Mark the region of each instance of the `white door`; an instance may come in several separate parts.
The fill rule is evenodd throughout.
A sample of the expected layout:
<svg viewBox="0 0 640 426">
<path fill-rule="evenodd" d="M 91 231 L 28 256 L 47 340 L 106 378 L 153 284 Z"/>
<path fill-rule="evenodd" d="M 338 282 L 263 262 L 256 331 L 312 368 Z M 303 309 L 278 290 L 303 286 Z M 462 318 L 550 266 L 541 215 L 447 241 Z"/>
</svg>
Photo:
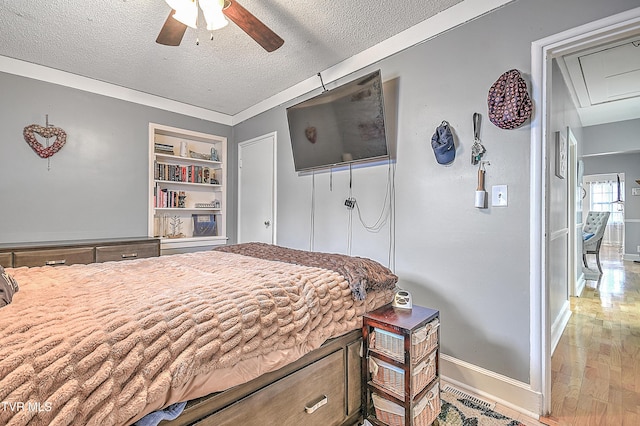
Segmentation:
<svg viewBox="0 0 640 426">
<path fill-rule="evenodd" d="M 249 242 L 262 242 L 276 244 L 275 208 L 276 190 L 276 132 L 240 143 L 238 147 L 238 243 Z"/>
</svg>

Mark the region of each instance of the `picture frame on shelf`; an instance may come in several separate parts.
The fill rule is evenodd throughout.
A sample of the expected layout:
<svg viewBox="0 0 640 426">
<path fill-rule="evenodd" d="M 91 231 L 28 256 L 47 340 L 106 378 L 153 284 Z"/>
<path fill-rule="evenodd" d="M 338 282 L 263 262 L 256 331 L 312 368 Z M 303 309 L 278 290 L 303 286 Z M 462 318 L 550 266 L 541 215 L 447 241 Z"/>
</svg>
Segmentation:
<svg viewBox="0 0 640 426">
<path fill-rule="evenodd" d="M 558 178 L 562 179 L 566 179 L 567 163 L 567 140 L 565 136 L 558 130 L 555 134 L 555 174 Z"/>
<path fill-rule="evenodd" d="M 193 224 L 193 237 L 217 236 L 217 228 L 216 219 L 214 214 L 192 214 Z"/>
</svg>

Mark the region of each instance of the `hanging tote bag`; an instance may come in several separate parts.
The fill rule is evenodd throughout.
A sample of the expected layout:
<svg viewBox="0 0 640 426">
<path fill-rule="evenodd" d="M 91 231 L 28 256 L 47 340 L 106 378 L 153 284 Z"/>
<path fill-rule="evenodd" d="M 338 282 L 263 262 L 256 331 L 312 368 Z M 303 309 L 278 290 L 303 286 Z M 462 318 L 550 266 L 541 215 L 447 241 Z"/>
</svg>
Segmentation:
<svg viewBox="0 0 640 426">
<path fill-rule="evenodd" d="M 514 129 L 519 127 L 532 116 L 532 102 L 528 93 L 526 83 L 518 70 L 513 69 L 501 75 L 498 79 L 491 87 L 488 94 L 488 115 L 491 122 L 498 127 L 504 129 Z"/>
</svg>

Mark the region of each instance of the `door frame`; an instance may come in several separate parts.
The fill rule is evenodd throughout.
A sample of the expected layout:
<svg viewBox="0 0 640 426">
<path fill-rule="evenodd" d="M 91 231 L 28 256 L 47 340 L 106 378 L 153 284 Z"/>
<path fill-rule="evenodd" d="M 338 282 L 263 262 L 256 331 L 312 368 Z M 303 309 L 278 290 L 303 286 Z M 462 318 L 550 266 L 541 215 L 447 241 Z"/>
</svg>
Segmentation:
<svg viewBox="0 0 640 426">
<path fill-rule="evenodd" d="M 640 7 L 605 18 L 532 42 L 531 49 L 531 65 L 532 97 L 534 104 L 540 107 L 535 108 L 531 123 L 530 230 L 530 325 L 531 361 L 530 366 L 531 388 L 540 395 L 540 413 L 544 415 L 551 412 L 551 325 L 549 309 L 549 292 L 548 261 L 547 257 L 549 244 L 548 213 L 548 172 L 546 162 L 547 153 L 546 145 L 552 136 L 548 127 L 550 106 L 551 82 L 551 62 L 553 58 L 610 41 L 627 37 L 640 30 Z"/>
<path fill-rule="evenodd" d="M 273 146 L 273 171 L 272 182 L 273 186 L 272 197 L 272 222 L 271 226 L 272 238 L 272 243 L 277 245 L 277 130 L 269 133 L 238 143 L 238 160 L 237 169 L 238 183 L 237 214 L 237 239 L 240 240 L 241 235 L 240 231 L 241 225 L 241 187 L 242 171 L 241 154 L 244 147 L 257 143 L 260 141 L 271 137 Z"/>
<path fill-rule="evenodd" d="M 567 193 L 568 197 L 567 204 L 567 224 L 569 233 L 567 259 L 569 260 L 568 266 L 567 283 L 567 300 L 573 296 L 579 296 L 576 292 L 578 277 L 577 272 L 577 245 L 576 240 L 577 236 L 576 227 L 576 205 L 577 177 L 577 146 L 578 142 L 571 128 L 567 126 L 567 136 L 568 158 L 569 164 L 567 170 L 568 176 L 568 186 Z"/>
</svg>

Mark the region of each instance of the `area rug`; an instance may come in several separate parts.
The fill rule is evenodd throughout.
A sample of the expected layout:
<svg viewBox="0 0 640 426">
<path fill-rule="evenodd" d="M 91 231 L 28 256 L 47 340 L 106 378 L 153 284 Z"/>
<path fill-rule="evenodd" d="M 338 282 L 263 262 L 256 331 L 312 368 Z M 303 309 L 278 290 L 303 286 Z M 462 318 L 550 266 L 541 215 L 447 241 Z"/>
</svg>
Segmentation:
<svg viewBox="0 0 640 426">
<path fill-rule="evenodd" d="M 496 412 L 489 408 L 470 399 L 458 396 L 443 390 L 441 393 L 441 412 L 438 418 L 440 426 L 525 426 L 520 422 Z"/>
</svg>

